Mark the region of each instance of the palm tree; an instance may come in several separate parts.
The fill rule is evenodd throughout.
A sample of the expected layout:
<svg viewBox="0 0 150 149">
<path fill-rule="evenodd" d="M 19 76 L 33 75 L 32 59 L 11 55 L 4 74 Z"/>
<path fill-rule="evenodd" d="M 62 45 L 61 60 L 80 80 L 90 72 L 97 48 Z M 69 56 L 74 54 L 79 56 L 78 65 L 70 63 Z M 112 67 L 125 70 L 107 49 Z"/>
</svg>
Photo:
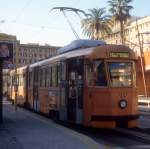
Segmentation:
<svg viewBox="0 0 150 149">
<path fill-rule="evenodd" d="M 83 30 L 83 33 L 87 36 L 92 39 L 104 39 L 104 36 L 110 33 L 111 33 L 111 28 L 112 22 L 111 24 L 110 17 L 107 15 L 105 15 L 106 12 L 104 8 L 98 8 L 100 9 L 92 8 L 94 9 L 89 9 L 89 13 L 87 15 L 86 13 L 86 18 L 81 21 L 81 26 Z"/>
<path fill-rule="evenodd" d="M 122 44 L 125 44 L 124 29 L 124 24 L 126 23 L 127 19 L 128 19 L 132 16 L 130 16 L 130 11 L 133 7 L 129 4 L 133 1 L 131 0 L 112 0 L 108 1 L 110 8 L 109 10 L 112 14 L 115 21 L 120 23 L 120 33 Z"/>
</svg>

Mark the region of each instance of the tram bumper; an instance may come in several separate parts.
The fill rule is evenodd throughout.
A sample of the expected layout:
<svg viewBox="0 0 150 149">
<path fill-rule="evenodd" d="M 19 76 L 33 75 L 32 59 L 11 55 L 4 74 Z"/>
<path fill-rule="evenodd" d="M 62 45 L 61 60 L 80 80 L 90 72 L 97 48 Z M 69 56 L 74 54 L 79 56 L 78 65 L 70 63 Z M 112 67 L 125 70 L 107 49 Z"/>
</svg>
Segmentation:
<svg viewBox="0 0 150 149">
<path fill-rule="evenodd" d="M 91 122 L 92 126 L 92 127 L 105 128 L 114 128 L 121 125 L 121 124 L 127 126 L 129 128 L 137 126 L 137 120 L 139 116 L 140 115 L 133 115 L 117 116 L 104 116 L 96 115 L 92 115 L 91 118 L 92 124 Z"/>
</svg>

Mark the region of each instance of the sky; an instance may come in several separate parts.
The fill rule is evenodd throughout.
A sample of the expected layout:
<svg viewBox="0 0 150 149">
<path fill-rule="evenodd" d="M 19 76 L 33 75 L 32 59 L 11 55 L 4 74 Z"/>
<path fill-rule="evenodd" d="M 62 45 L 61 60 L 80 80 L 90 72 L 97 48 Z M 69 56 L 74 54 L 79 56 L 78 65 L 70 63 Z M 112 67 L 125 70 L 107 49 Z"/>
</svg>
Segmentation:
<svg viewBox="0 0 150 149">
<path fill-rule="evenodd" d="M 53 7 L 72 7 L 88 11 L 88 9 L 97 8 L 101 8 L 105 7 L 108 13 L 109 7 L 107 3 L 108 0 L 0 0 L 0 32 L 13 35 L 16 35 L 18 40 L 22 43 L 30 43 L 49 44 L 53 46 L 63 46 L 76 39 L 66 19 L 60 11 L 56 10 L 50 11 Z M 149 7 L 150 5 L 150 0 L 133 0 L 132 6 L 135 8 L 131 11 L 131 15 L 140 16 L 146 16 L 150 15 Z M 66 13 L 66 14 L 80 38 L 88 38 L 83 35 L 81 27 L 81 19 L 85 17 L 81 15 L 80 17 L 71 12 Z"/>
</svg>

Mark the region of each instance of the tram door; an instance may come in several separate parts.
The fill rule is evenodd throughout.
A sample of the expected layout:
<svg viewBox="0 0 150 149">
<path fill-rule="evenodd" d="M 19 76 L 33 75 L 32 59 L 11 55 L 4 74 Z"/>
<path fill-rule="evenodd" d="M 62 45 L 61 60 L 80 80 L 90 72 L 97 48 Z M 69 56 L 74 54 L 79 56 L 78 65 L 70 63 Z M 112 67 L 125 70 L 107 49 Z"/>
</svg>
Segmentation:
<svg viewBox="0 0 150 149">
<path fill-rule="evenodd" d="M 67 61 L 68 71 L 67 75 L 68 79 L 68 83 L 67 98 L 67 115 L 68 121 L 76 123 L 82 123 L 83 115 L 82 107 L 83 103 L 82 104 L 83 100 L 83 59 L 81 58 L 72 58 L 74 59 L 70 59 Z"/>
<path fill-rule="evenodd" d="M 37 113 L 39 110 L 39 102 L 38 89 L 38 69 L 39 71 L 38 67 L 35 67 L 34 70 L 33 83 L 33 108 Z"/>
</svg>

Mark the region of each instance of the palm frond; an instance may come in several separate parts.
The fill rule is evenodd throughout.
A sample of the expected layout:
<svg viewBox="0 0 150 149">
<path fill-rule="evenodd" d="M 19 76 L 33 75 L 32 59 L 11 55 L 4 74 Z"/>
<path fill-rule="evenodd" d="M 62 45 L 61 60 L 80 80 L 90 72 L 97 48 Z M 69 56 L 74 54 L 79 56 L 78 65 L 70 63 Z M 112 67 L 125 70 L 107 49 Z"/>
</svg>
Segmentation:
<svg viewBox="0 0 150 149">
<path fill-rule="evenodd" d="M 103 38 L 103 36 L 111 32 L 111 27 L 112 23 L 111 18 L 109 15 L 105 15 L 106 11 L 105 12 L 105 8 L 97 8 L 99 9 L 94 8 L 93 9 L 89 9 L 89 13 L 87 14 L 89 14 L 86 18 L 81 21 L 81 28 L 83 29 L 83 33 L 90 38 L 95 39 L 99 39 Z"/>
</svg>

